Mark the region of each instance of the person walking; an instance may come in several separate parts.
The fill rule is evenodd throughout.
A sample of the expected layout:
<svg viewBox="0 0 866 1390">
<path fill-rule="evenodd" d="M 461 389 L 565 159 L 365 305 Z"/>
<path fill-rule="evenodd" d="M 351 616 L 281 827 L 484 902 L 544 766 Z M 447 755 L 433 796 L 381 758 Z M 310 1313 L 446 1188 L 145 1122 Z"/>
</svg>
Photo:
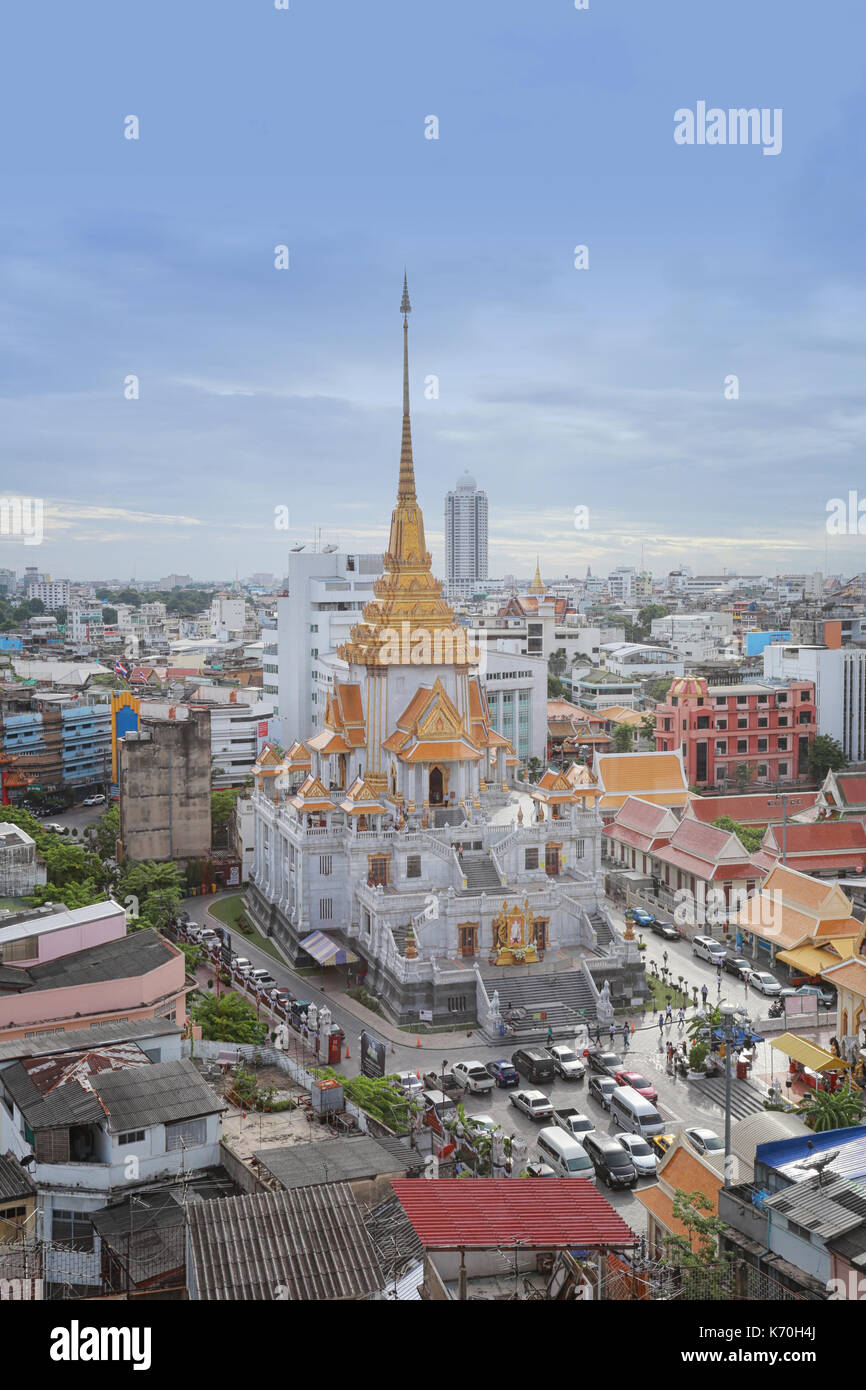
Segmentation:
<svg viewBox="0 0 866 1390">
<path fill-rule="evenodd" d="M 672 1011 L 671 1004 L 669 1001 L 667 1005 L 665 1017 L 665 1023 L 673 1023 L 673 1016 Z"/>
<path fill-rule="evenodd" d="M 682 1004 L 679 1008 L 677 1016 L 677 1021 L 680 1028 L 684 1027 L 685 1019 L 685 1013 Z"/>
<path fill-rule="evenodd" d="M 664 1016 L 660 1011 L 658 1018 L 658 1025 L 660 1034 L 660 1038 L 663 1033 L 664 1023 Z"/>
<path fill-rule="evenodd" d="M 553 1029 L 551 1025 L 549 1025 L 547 1031 L 546 1044 L 549 1048 L 553 1044 L 554 1040 L 554 1034 Z"/>
<path fill-rule="evenodd" d="M 704 1006 L 706 1006 L 707 999 L 708 995 L 708 988 L 706 984 L 704 984 L 701 990 L 701 994 Z"/>
<path fill-rule="evenodd" d="M 615 1036 L 616 1030 L 615 1025 L 612 1021 L 609 1028 L 609 1034 L 611 1046 L 613 1047 L 615 1040 Z"/>
<path fill-rule="evenodd" d="M 595 1036 L 596 1046 L 600 1045 L 601 1037 L 601 1027 L 600 1022 L 597 1022 Z"/>
<path fill-rule="evenodd" d="M 623 1046 L 626 1051 L 630 1047 L 630 1030 L 628 1022 L 625 1022 L 622 1029 L 623 1035 Z"/>
</svg>

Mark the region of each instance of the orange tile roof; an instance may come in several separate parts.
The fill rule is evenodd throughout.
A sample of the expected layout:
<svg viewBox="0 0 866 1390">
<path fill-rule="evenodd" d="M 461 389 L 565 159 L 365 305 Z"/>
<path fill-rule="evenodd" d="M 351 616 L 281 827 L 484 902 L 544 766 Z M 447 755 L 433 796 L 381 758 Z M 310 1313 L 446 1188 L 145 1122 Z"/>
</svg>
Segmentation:
<svg viewBox="0 0 866 1390">
<path fill-rule="evenodd" d="M 345 753 L 351 751 L 349 744 L 341 733 L 335 732 L 326 727 L 318 734 L 308 740 L 309 747 L 322 754 Z"/>
<path fill-rule="evenodd" d="M 838 987 L 849 989 L 866 997 L 866 960 L 858 958 L 825 969 L 823 974 L 830 982 Z"/>
<path fill-rule="evenodd" d="M 364 716 L 360 686 L 356 684 L 345 684 L 338 687 L 342 717 L 346 723 L 364 723 Z"/>
<path fill-rule="evenodd" d="M 642 795 L 647 792 L 658 792 L 670 789 L 688 791 L 682 762 L 677 754 L 665 752 L 650 752 L 646 753 L 604 754 L 598 755 L 598 775 L 607 793 L 625 792 Z"/>
<path fill-rule="evenodd" d="M 443 741 L 431 740 L 422 740 L 417 742 L 407 751 L 398 754 L 402 761 L 413 763 L 420 762 L 453 761 L 478 761 L 482 757 L 481 753 L 462 740 Z"/>
<path fill-rule="evenodd" d="M 659 1180 L 675 1188 L 680 1188 L 687 1192 L 700 1191 L 710 1200 L 717 1202 L 717 1194 L 723 1183 L 722 1177 L 691 1153 L 684 1143 L 680 1142 L 669 1150 L 659 1170 Z"/>
<path fill-rule="evenodd" d="M 677 806 L 687 804 L 690 798 L 690 792 L 649 792 L 641 791 L 640 799 L 664 806 Z M 603 811 L 617 808 L 622 805 L 631 793 L 624 792 L 616 795 L 602 794 L 600 806 Z"/>
</svg>

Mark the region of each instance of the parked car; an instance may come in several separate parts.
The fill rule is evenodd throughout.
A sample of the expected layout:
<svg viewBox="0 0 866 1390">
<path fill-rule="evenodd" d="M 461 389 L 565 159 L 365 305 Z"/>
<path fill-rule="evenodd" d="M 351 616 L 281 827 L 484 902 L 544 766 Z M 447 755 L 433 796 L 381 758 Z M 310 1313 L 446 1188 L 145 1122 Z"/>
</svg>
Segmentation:
<svg viewBox="0 0 866 1390">
<path fill-rule="evenodd" d="M 610 1188 L 632 1188 L 636 1185 L 638 1178 L 637 1170 L 627 1149 L 615 1138 L 598 1132 L 587 1136 L 583 1142 L 586 1153 L 592 1161 L 597 1176 Z"/>
<path fill-rule="evenodd" d="M 299 1031 L 304 1021 L 305 1016 L 310 1006 L 310 1001 L 298 999 L 293 999 L 289 1007 L 288 1021 L 295 1029 Z"/>
<path fill-rule="evenodd" d="M 423 1088 L 421 1081 L 414 1071 L 402 1071 L 397 1074 L 394 1084 L 406 1097 L 419 1096 Z"/>
<path fill-rule="evenodd" d="M 553 1116 L 555 1123 L 578 1141 L 582 1141 L 583 1135 L 595 1131 L 595 1125 L 591 1118 L 574 1107 L 565 1107 L 555 1106 Z"/>
<path fill-rule="evenodd" d="M 517 1050 L 512 1056 L 511 1061 L 516 1070 L 528 1081 L 534 1084 L 550 1082 L 554 1079 L 555 1074 L 554 1061 L 542 1047 L 532 1046 L 527 1046 Z"/>
<path fill-rule="evenodd" d="M 487 1071 L 494 1080 L 496 1087 L 505 1088 L 518 1085 L 520 1079 L 518 1073 L 512 1064 L 507 1059 L 499 1059 L 487 1064 Z"/>
<path fill-rule="evenodd" d="M 597 1049 L 592 1049 L 589 1054 L 588 1061 L 591 1070 L 609 1075 L 613 1078 L 617 1071 L 623 1069 L 624 1065 L 623 1059 L 616 1053 L 612 1051 L 604 1051 Z"/>
<path fill-rule="evenodd" d="M 652 1136 L 647 1140 L 658 1160 L 662 1158 L 675 1141 L 677 1136 L 673 1133 L 666 1133 Z"/>
<path fill-rule="evenodd" d="M 63 826 L 55 822 L 49 822 L 44 828 L 48 831 L 60 834 L 64 834 L 68 833 L 68 827 Z"/>
<path fill-rule="evenodd" d="M 615 1073 L 615 1079 L 618 1085 L 631 1087 L 645 1098 L 653 1102 L 658 1101 L 658 1093 L 652 1084 L 640 1073 L 624 1069 Z"/>
<path fill-rule="evenodd" d="M 623 1132 L 614 1135 L 618 1142 L 626 1149 L 639 1176 L 655 1176 L 657 1167 L 657 1159 L 647 1139 L 633 1133 Z"/>
<path fill-rule="evenodd" d="M 632 918 L 634 925 L 642 927 L 649 927 L 653 925 L 655 921 L 654 915 L 640 908 L 632 908 Z"/>
<path fill-rule="evenodd" d="M 285 1011 L 291 1002 L 293 997 L 289 991 L 280 987 L 269 989 L 269 995 L 272 1000 L 274 1005 Z"/>
<path fill-rule="evenodd" d="M 524 1171 L 529 1177 L 555 1178 L 557 1175 L 553 1168 L 545 1162 L 537 1160 L 532 1160 L 526 1164 Z"/>
<path fill-rule="evenodd" d="M 423 1107 L 422 1123 L 440 1134 L 444 1134 L 443 1121 L 457 1118 L 458 1113 L 455 1101 L 450 1097 L 438 1090 L 422 1090 L 420 1100 Z"/>
<path fill-rule="evenodd" d="M 732 952 L 727 952 L 722 960 L 722 966 L 724 971 L 744 980 L 754 967 L 752 963 L 747 959 Z"/>
<path fill-rule="evenodd" d="M 692 1127 L 684 1130 L 683 1135 L 699 1155 L 703 1155 L 724 1150 L 724 1141 L 711 1129 L 698 1127 Z"/>
<path fill-rule="evenodd" d="M 270 972 L 264 969 L 255 969 L 250 972 L 250 979 L 260 991 L 267 992 L 276 986 L 276 981 L 270 973 Z"/>
<path fill-rule="evenodd" d="M 681 940 L 681 934 L 673 924 L 656 920 L 651 925 L 651 929 L 654 934 L 658 935 L 667 940 Z"/>
<path fill-rule="evenodd" d="M 485 1094 L 493 1091 L 495 1083 L 485 1067 L 479 1060 L 469 1060 L 452 1064 L 451 1075 L 458 1085 L 474 1094 Z"/>
<path fill-rule="evenodd" d="M 692 945 L 692 951 L 694 955 L 714 965 L 720 963 L 726 954 L 724 945 L 713 937 L 705 935 L 698 935 L 693 938 Z"/>
<path fill-rule="evenodd" d="M 584 1077 L 586 1068 L 584 1063 L 575 1053 L 572 1049 L 565 1045 L 558 1044 L 547 1048 L 548 1054 L 553 1058 L 555 1073 L 565 1080 L 579 1080 Z"/>
<path fill-rule="evenodd" d="M 827 1009 L 834 1008 L 836 1004 L 836 992 L 813 985 L 803 985 L 797 988 L 791 987 L 781 988 L 781 997 L 800 997 L 813 996 L 817 997 L 819 1005 Z"/>
<path fill-rule="evenodd" d="M 779 996 L 782 988 L 778 981 L 767 971 L 751 971 L 748 982 L 751 986 L 766 996 Z"/>
<path fill-rule="evenodd" d="M 99 793 L 86 798 L 83 802 L 83 806 L 89 807 L 103 804 L 106 798 L 103 794 Z"/>
<path fill-rule="evenodd" d="M 588 1087 L 588 1094 L 606 1110 L 610 1110 L 610 1098 L 617 1085 L 614 1076 L 595 1076 L 591 1078 Z"/>
<path fill-rule="evenodd" d="M 520 1090 L 511 1094 L 509 1098 L 513 1105 L 534 1120 L 539 1121 L 547 1119 L 553 1115 L 553 1107 L 551 1102 L 545 1094 L 536 1090 Z"/>
</svg>

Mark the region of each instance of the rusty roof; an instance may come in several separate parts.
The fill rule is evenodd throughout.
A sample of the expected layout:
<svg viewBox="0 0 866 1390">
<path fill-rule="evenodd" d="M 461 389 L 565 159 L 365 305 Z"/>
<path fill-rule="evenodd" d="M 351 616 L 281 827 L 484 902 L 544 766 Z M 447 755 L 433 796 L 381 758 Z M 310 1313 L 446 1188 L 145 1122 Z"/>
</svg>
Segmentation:
<svg viewBox="0 0 866 1390">
<path fill-rule="evenodd" d="M 429 1182 L 407 1179 L 392 1180 L 392 1185 L 423 1245 L 428 1249 L 450 1250 L 465 1248 L 488 1249 L 502 1245 L 549 1249 L 572 1246 L 632 1246 L 638 1238 L 613 1207 L 589 1180 L 577 1178 L 513 1179 L 495 1178 L 468 1182 L 458 1179 L 440 1179 Z"/>
</svg>

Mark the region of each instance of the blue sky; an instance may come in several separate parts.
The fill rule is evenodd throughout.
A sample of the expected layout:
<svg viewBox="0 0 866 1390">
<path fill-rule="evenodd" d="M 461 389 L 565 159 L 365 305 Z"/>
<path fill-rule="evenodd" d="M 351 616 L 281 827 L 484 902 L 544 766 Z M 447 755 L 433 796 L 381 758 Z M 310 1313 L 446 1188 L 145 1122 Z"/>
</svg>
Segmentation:
<svg viewBox="0 0 866 1390">
<path fill-rule="evenodd" d="M 700 572 L 824 568 L 848 573 L 866 566 L 862 537 L 825 537 L 826 500 L 866 485 L 864 465 L 866 330 L 863 61 L 866 6 L 737 0 L 711 7 L 688 0 L 592 0 L 584 13 L 569 0 L 293 1 L 287 13 L 266 0 L 62 4 L 55 0 L 6 17 L 0 116 L 0 419 L 5 493 L 45 498 L 47 535 L 40 549 L 0 537 L 0 565 L 37 564 L 55 576 L 156 578 L 172 570 L 217 578 L 283 568 L 287 545 L 314 532 L 355 549 L 383 547 L 400 456 L 400 277 L 409 266 L 415 466 L 434 560 L 441 573 L 443 493 L 467 467 L 490 494 L 491 573 L 531 573 L 538 549 L 548 576 L 643 561 L 659 575 L 681 562 Z M 776 158 L 754 147 L 679 147 L 673 141 L 674 111 L 697 104 L 783 109 L 783 150 Z M 274 245 L 290 246 L 290 270 L 273 269 Z M 141 140 L 122 138 L 126 115 L 140 117 Z M 589 245 L 589 270 L 573 269 L 574 245 Z M 589 506 L 590 530 L 574 531 L 576 505 Z M 274 509 L 290 507 L 290 532 L 274 529 Z M 123 399 L 128 374 L 140 377 L 140 399 Z M 424 139 L 425 116 L 439 117 L 439 140 Z M 739 376 L 739 400 L 724 399 L 727 375 Z M 439 399 L 424 399 L 427 376 L 439 377 Z"/>
</svg>

